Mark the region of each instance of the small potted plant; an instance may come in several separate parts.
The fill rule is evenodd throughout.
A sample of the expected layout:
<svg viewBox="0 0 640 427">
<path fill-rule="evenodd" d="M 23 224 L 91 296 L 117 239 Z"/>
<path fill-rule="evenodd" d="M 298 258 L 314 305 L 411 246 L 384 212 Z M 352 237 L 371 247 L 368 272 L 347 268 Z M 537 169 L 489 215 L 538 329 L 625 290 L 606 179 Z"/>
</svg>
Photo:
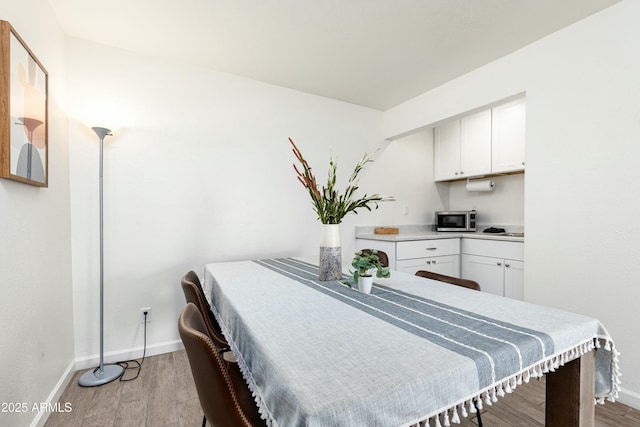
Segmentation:
<svg viewBox="0 0 640 427">
<path fill-rule="evenodd" d="M 381 263 L 376 250 L 373 249 L 364 253 L 363 251 L 356 252 L 351 266 L 355 269 L 350 273 L 353 275 L 354 281 L 358 286 L 360 292 L 369 294 L 372 288 L 373 276 L 372 274 L 375 269 L 377 278 L 390 278 L 390 271 L 389 267 L 384 267 Z"/>
</svg>

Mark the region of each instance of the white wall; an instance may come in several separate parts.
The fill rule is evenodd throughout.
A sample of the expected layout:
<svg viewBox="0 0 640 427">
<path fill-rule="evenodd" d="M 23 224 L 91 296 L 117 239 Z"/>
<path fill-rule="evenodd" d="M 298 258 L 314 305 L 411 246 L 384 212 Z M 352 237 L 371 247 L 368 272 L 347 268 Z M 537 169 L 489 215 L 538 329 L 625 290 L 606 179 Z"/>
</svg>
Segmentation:
<svg viewBox="0 0 640 427">
<path fill-rule="evenodd" d="M 261 257 L 318 254 L 319 227 L 308 195 L 298 182 L 292 167 L 294 159 L 287 138 L 292 136 L 310 163 L 319 180 L 325 179 L 331 152 L 338 161 L 339 181 L 345 182 L 362 155 L 384 145 L 381 135 L 382 112 L 195 67 L 168 63 L 69 37 L 67 46 L 73 263 L 75 342 L 79 366 L 94 363 L 98 348 L 98 139 L 87 126 L 110 126 L 117 121 L 122 128 L 105 142 L 105 350 L 111 360 L 130 356 L 129 349 L 142 347 L 142 331 L 139 321 L 141 307 L 153 307 L 147 338 L 152 353 L 170 349 L 179 342 L 176 321 L 185 301 L 178 281 L 191 268 L 201 275 L 206 262 Z M 349 218 L 342 227 L 344 254 L 355 248 L 353 225 L 369 213 Z M 363 192 L 384 192 L 389 186 L 382 188 L 362 184 Z M 389 204 L 376 211 L 382 216 Z"/>
<path fill-rule="evenodd" d="M 640 408 L 640 367 L 637 363 L 640 348 L 637 304 L 640 294 L 637 279 L 640 275 L 640 228 L 627 221 L 615 222 L 616 214 L 633 216 L 640 209 L 640 181 L 636 176 L 640 147 L 638 140 L 640 133 L 640 57 L 637 52 L 640 29 L 636 22 L 640 15 L 640 2 L 626 0 L 531 45 L 386 112 L 384 137 L 393 137 L 520 92 L 527 92 L 527 139 L 525 195 L 526 263 L 525 298 L 530 301 L 586 314 L 600 319 L 613 336 L 622 354 L 620 364 L 623 377 L 621 400 Z"/>
<path fill-rule="evenodd" d="M 371 213 L 365 211 L 360 217 L 358 225 L 416 225 L 433 223 L 434 212 L 445 208 L 449 201 L 449 184 L 434 183 L 433 166 L 433 131 L 430 129 L 417 132 L 391 142 L 377 158 L 375 163 L 371 165 L 361 179 L 363 186 L 374 189 L 377 193 L 393 195 L 396 199 L 394 203 L 380 204 L 381 208 Z"/>
<path fill-rule="evenodd" d="M 0 426 L 27 426 L 35 419 L 40 420 L 43 413 L 33 412 L 31 404 L 46 402 L 58 383 L 71 370 L 74 354 L 72 308 L 71 260 L 67 126 L 60 105 L 64 91 L 63 35 L 46 0 L 24 0 L 19 2 L 0 0 L 0 19 L 9 21 L 48 71 L 49 81 L 49 188 L 39 188 L 7 180 L 0 180 L 0 283 L 2 290 L 0 301 L 0 367 L 0 402 L 28 402 L 27 413 L 0 413 Z"/>
<path fill-rule="evenodd" d="M 524 186 L 525 174 L 520 174 L 492 177 L 495 185 L 493 192 L 466 192 L 466 180 L 450 182 L 450 203 L 448 208 L 452 210 L 468 210 L 473 209 L 477 210 L 477 221 L 478 227 L 493 226 L 502 227 L 509 231 L 520 231 L 524 224 Z"/>
</svg>

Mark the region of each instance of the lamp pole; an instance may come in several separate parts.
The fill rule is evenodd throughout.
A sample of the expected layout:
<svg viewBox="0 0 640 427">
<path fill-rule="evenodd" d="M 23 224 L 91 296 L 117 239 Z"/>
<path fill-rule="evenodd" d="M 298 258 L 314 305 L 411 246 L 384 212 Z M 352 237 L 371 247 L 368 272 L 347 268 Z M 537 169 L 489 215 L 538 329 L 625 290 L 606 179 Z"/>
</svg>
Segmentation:
<svg viewBox="0 0 640 427">
<path fill-rule="evenodd" d="M 104 365 L 104 323 L 103 319 L 104 315 L 104 255 L 103 230 L 103 151 L 104 137 L 112 135 L 111 130 L 103 127 L 93 127 L 94 132 L 98 135 L 100 142 L 99 179 L 99 196 L 100 226 L 100 329 L 100 363 L 98 367 L 93 370 L 87 372 L 80 377 L 79 384 L 82 386 L 97 386 L 105 384 L 118 378 L 122 375 L 124 368 L 117 364 L 112 364 Z"/>
</svg>

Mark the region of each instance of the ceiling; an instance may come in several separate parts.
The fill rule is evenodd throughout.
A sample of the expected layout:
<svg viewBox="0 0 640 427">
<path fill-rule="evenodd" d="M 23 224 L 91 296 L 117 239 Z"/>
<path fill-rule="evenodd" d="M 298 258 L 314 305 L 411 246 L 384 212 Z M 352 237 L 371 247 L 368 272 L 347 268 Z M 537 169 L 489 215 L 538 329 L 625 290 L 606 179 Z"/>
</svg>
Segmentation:
<svg viewBox="0 0 640 427">
<path fill-rule="evenodd" d="M 106 45 L 182 63 L 200 66 L 380 110 L 388 109 L 618 2 L 620 0 L 134 0 L 49 0 L 66 34 Z"/>
</svg>

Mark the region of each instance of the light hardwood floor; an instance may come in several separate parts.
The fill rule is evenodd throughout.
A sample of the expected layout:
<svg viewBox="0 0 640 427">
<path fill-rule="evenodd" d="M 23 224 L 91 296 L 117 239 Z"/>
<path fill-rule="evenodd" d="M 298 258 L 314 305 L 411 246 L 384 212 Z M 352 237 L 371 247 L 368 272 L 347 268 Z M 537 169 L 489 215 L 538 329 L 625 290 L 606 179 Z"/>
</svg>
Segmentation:
<svg viewBox="0 0 640 427">
<path fill-rule="evenodd" d="M 77 372 L 59 400 L 62 408 L 67 401 L 73 407 L 71 412 L 52 413 L 44 427 L 120 427 L 124 426 L 139 427 L 199 427 L 202 421 L 202 414 L 185 350 L 146 358 L 139 379 L 128 382 L 117 381 L 98 387 L 85 388 L 78 385 L 78 378 L 83 372 Z M 483 407 L 482 418 L 484 427 L 540 427 L 544 425 L 544 408 L 545 388 L 544 381 L 534 380 L 517 388 L 516 392 L 506 396 L 493 405 Z M 619 403 L 608 403 L 596 406 L 596 427 L 640 427 L 640 411 Z M 462 420 L 461 427 L 473 427 L 478 425 L 475 417 Z M 132 377 L 128 371 L 124 378 Z"/>
</svg>

